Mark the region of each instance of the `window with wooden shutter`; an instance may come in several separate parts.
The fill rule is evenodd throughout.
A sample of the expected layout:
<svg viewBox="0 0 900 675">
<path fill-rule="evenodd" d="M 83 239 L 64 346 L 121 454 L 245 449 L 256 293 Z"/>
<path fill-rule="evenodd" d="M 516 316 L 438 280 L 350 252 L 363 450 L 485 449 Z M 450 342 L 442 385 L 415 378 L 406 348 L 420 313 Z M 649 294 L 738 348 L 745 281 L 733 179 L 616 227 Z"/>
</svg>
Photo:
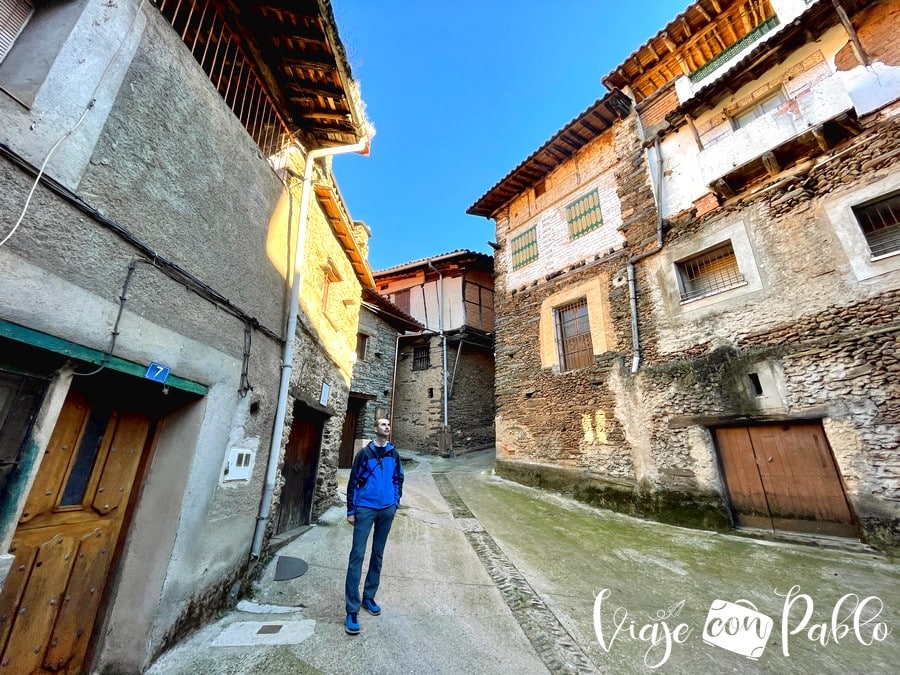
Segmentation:
<svg viewBox="0 0 900 675">
<path fill-rule="evenodd" d="M 0 62 L 2 62 L 34 12 L 34 3 L 28 0 L 0 0 Z"/>
<path fill-rule="evenodd" d="M 513 269 L 518 269 L 533 261 L 538 259 L 538 252 L 536 232 L 536 227 L 532 227 L 522 233 L 512 238 L 511 243 Z"/>
<path fill-rule="evenodd" d="M 574 239 L 601 226 L 603 222 L 598 189 L 594 189 L 567 205 L 565 210 L 568 224 L 570 239 Z"/>
</svg>

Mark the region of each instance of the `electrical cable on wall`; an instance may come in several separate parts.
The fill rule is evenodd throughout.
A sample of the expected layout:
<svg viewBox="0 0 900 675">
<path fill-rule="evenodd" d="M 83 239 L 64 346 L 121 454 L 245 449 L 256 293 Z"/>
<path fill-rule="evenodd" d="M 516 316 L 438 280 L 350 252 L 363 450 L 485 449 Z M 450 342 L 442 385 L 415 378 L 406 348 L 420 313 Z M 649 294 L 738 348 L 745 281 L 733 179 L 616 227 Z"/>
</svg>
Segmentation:
<svg viewBox="0 0 900 675">
<path fill-rule="evenodd" d="M 114 352 L 117 339 L 119 332 L 119 326 L 127 297 L 127 291 L 138 262 L 144 262 L 150 264 L 149 261 L 141 259 L 133 259 L 129 265 L 125 280 L 120 294 L 118 311 L 111 335 L 109 347 L 104 354 L 98 367 L 91 372 L 85 373 L 73 372 L 77 376 L 90 376 L 95 375 L 103 370 Z"/>
<path fill-rule="evenodd" d="M 60 137 L 50 149 L 41 165 L 37 175 L 32 185 L 22 210 L 16 222 L 11 230 L 0 242 L 1 247 L 14 235 L 21 224 L 27 212 L 36 189 L 44 174 L 47 164 L 59 146 L 75 132 L 85 119 L 88 113 L 96 105 L 96 95 L 109 72 L 112 65 L 116 60 L 132 30 L 146 0 L 141 1 L 128 28 L 94 88 L 89 101 L 86 107 L 74 125 Z"/>
</svg>

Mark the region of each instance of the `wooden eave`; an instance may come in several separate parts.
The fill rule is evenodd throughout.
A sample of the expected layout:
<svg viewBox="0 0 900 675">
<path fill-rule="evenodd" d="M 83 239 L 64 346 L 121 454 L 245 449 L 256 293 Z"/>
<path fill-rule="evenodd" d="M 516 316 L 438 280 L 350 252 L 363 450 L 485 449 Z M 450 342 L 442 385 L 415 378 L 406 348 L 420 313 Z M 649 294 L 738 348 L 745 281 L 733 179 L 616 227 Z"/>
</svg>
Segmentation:
<svg viewBox="0 0 900 675">
<path fill-rule="evenodd" d="M 615 90 L 595 102 L 561 129 L 545 143 L 496 184 L 486 193 L 467 209 L 468 214 L 490 218 L 513 199 L 542 180 L 587 145 L 612 127 L 615 122 L 627 116 L 631 108 L 631 100 L 620 91 Z"/>
<path fill-rule="evenodd" d="M 432 266 L 446 276 L 456 276 L 467 271 L 476 271 L 493 272 L 493 257 L 489 255 L 464 249 L 454 251 L 413 261 L 390 268 L 374 272 L 373 276 L 377 283 L 389 282 L 411 277 L 432 276 L 437 277 L 437 273 L 432 270 Z"/>
<path fill-rule="evenodd" d="M 683 115 L 694 117 L 714 107 L 724 97 L 731 95 L 747 84 L 762 77 L 769 70 L 783 62 L 795 51 L 803 46 L 820 38 L 827 30 L 840 23 L 840 18 L 830 0 L 823 0 L 814 4 L 793 21 L 782 28 L 769 39 L 765 40 L 711 83 L 696 92 L 694 96 L 666 117 L 674 118 Z M 842 7 L 851 15 L 859 11 L 875 0 L 841 0 Z"/>
<path fill-rule="evenodd" d="M 318 201 L 328 221 L 335 236 L 342 246 L 363 288 L 374 289 L 375 284 L 372 272 L 365 258 L 360 251 L 350 231 L 351 221 L 337 188 L 331 185 L 318 184 L 313 187 Z"/>
<path fill-rule="evenodd" d="M 228 20 L 247 52 L 256 62 L 259 72 L 291 131 L 310 147 L 328 147 L 356 143 L 367 134 L 367 124 L 343 46 L 339 38 L 330 2 L 326 0 L 227 0 Z"/>
<path fill-rule="evenodd" d="M 363 302 L 371 305 L 370 309 L 400 333 L 408 331 L 415 332 L 424 330 L 424 325 L 396 305 L 387 298 L 370 288 L 363 288 L 362 297 Z"/>
<path fill-rule="evenodd" d="M 695 72 L 774 15 L 770 0 L 700 0 L 687 8 L 652 38 L 628 57 L 601 81 L 610 89 L 629 88 L 638 103 L 669 82 Z"/>
</svg>

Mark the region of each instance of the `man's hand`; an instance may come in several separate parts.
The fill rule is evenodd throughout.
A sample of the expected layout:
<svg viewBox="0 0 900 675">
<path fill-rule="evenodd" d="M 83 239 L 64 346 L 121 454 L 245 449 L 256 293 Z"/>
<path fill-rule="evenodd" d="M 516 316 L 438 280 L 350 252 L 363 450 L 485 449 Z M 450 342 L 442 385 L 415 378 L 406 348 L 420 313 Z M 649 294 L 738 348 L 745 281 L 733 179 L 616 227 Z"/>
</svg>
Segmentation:
<svg viewBox="0 0 900 675">
<path fill-rule="evenodd" d="M 355 523 L 355 515 L 348 515 L 347 518 L 348 523 L 352 525 L 356 524 Z"/>
</svg>

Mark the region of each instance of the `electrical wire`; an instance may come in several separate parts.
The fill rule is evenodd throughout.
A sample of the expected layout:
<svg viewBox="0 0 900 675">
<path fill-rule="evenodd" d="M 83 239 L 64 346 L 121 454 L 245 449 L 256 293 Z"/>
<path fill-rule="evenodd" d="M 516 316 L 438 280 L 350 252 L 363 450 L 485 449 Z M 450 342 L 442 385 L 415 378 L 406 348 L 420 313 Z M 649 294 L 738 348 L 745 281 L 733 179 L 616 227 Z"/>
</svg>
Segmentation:
<svg viewBox="0 0 900 675">
<path fill-rule="evenodd" d="M 126 32 L 112 56 L 92 92 L 91 97 L 86 107 L 74 125 L 60 137 L 48 152 L 40 167 L 38 174 L 33 183 L 19 217 L 11 230 L 0 242 L 0 246 L 4 245 L 15 233 L 21 224 L 27 212 L 36 189 L 41 180 L 49 161 L 59 146 L 75 132 L 85 119 L 89 111 L 93 109 L 96 103 L 96 95 L 107 76 L 112 66 L 116 61 L 126 41 L 133 29 L 137 19 L 141 12 L 146 0 L 141 1 Z"/>
</svg>

